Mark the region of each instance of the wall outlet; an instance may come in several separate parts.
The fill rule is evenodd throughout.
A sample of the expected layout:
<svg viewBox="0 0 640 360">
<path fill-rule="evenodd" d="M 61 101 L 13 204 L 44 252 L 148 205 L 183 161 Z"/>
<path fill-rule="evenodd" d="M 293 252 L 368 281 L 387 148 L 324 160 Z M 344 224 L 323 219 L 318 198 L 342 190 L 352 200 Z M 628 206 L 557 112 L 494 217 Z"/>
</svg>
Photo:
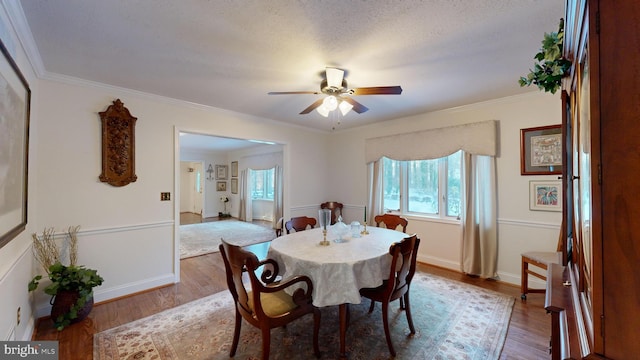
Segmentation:
<svg viewBox="0 0 640 360">
<path fill-rule="evenodd" d="M 20 324 L 21 320 L 21 308 L 19 307 L 17 308 L 16 321 L 16 326 Z"/>
<path fill-rule="evenodd" d="M 170 192 L 161 192 L 160 200 L 163 201 L 169 201 L 170 199 Z"/>
</svg>

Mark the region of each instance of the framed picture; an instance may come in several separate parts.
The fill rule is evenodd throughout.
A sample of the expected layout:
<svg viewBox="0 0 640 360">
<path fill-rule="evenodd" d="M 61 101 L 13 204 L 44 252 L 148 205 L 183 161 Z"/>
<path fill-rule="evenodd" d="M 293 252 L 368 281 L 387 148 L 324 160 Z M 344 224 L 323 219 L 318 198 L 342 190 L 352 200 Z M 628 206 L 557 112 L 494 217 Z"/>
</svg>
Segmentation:
<svg viewBox="0 0 640 360">
<path fill-rule="evenodd" d="M 238 179 L 236 178 L 232 178 L 231 181 L 231 193 L 233 194 L 237 194 L 238 192 Z"/>
<path fill-rule="evenodd" d="M 539 175 L 562 174 L 562 132 L 561 125 L 552 125 L 549 126 L 521 129 L 521 175 Z"/>
<path fill-rule="evenodd" d="M 238 163 L 237 161 L 233 161 L 232 163 L 231 161 L 231 177 L 238 177 Z"/>
<path fill-rule="evenodd" d="M 550 180 L 552 181 L 530 181 L 530 204 L 529 206 L 530 210 L 549 211 L 553 211 L 558 212 L 562 211 L 562 201 L 563 197 L 562 190 L 562 182 L 560 181 Z"/>
<path fill-rule="evenodd" d="M 227 190 L 226 181 L 217 181 L 216 186 L 216 190 L 219 191 L 225 191 Z"/>
<path fill-rule="evenodd" d="M 215 166 L 216 170 L 216 179 L 219 180 L 226 180 L 227 178 L 227 165 L 217 165 Z"/>
<path fill-rule="evenodd" d="M 8 243 L 26 228 L 27 220 L 27 190 L 28 148 L 30 108 L 30 87 L 4 45 L 0 40 L 0 49 L 2 53 L 0 61 L 0 88 L 2 92 L 0 99 L 0 248 Z"/>
</svg>

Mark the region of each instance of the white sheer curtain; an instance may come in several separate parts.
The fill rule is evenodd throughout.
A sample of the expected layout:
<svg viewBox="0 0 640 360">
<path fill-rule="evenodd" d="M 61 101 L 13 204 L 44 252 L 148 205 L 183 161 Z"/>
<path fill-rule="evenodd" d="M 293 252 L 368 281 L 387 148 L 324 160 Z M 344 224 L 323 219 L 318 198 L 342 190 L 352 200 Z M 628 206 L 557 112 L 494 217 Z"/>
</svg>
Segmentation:
<svg viewBox="0 0 640 360">
<path fill-rule="evenodd" d="M 249 178 L 248 173 L 249 169 L 243 169 L 240 173 L 239 196 L 240 200 L 239 213 L 239 219 L 243 221 L 252 222 L 252 202 L 250 196 L 250 190 Z"/>
<path fill-rule="evenodd" d="M 463 227 L 462 257 L 461 269 L 464 273 L 487 278 L 497 277 L 497 256 L 498 252 L 497 233 L 497 218 L 495 163 L 495 157 L 464 153 L 463 168 L 463 184 L 465 197 L 464 206 L 461 212 Z"/>
<path fill-rule="evenodd" d="M 382 158 L 368 164 L 368 187 L 367 218 L 367 224 L 372 225 L 374 224 L 374 217 L 379 214 L 383 214 L 383 199 L 382 176 L 383 172 L 382 169 Z"/>
<path fill-rule="evenodd" d="M 283 217 L 283 171 L 282 166 L 276 165 L 274 169 L 274 190 L 273 211 L 273 215 L 272 226 L 275 230 L 277 228 L 279 219 Z"/>
</svg>

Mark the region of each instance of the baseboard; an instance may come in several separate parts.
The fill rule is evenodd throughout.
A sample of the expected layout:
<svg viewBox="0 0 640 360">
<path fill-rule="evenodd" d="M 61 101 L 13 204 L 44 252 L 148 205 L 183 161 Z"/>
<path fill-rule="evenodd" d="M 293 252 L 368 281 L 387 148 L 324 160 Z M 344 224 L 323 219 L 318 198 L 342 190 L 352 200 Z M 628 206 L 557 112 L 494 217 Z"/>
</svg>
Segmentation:
<svg viewBox="0 0 640 360">
<path fill-rule="evenodd" d="M 431 265 L 446 269 L 455 271 L 460 272 L 460 264 L 452 261 L 440 259 L 440 258 L 430 256 L 426 256 L 418 254 L 417 261 L 420 262 Z"/>
<path fill-rule="evenodd" d="M 499 272 L 498 275 L 501 281 L 510 284 L 517 285 L 519 288 L 521 284 L 521 278 L 520 273 L 516 274 L 504 272 Z M 540 289 L 546 289 L 546 282 L 543 281 L 532 276 L 529 276 L 529 288 Z"/>
<path fill-rule="evenodd" d="M 135 282 L 112 288 L 101 290 L 99 289 L 94 292 L 94 301 L 97 303 L 105 302 L 113 299 L 131 295 L 137 293 L 143 292 L 152 289 L 176 283 L 175 282 L 175 275 L 171 273 L 160 276 Z M 48 305 L 37 308 L 36 311 L 35 317 L 38 318 L 49 316 L 51 310 L 51 306 L 47 304 Z"/>
</svg>

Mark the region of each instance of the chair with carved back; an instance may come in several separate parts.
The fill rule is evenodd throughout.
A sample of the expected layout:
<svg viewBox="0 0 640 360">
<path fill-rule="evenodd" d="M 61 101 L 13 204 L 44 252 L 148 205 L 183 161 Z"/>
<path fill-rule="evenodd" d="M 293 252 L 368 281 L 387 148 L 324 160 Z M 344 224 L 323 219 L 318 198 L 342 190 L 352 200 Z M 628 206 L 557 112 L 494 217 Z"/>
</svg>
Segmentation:
<svg viewBox="0 0 640 360">
<path fill-rule="evenodd" d="M 330 201 L 329 202 L 325 202 L 321 204 L 320 203 L 320 208 L 323 209 L 327 209 L 331 210 L 331 225 L 335 224 L 337 220 L 338 216 L 342 216 L 343 204 L 338 202 Z"/>
<path fill-rule="evenodd" d="M 387 229 L 391 229 L 395 230 L 398 226 L 402 226 L 402 232 L 406 232 L 406 228 L 408 224 L 408 220 L 405 218 L 398 215 L 385 213 L 385 214 L 375 216 L 374 219 L 377 227 L 380 227 L 380 224 L 383 223 Z"/>
<path fill-rule="evenodd" d="M 320 357 L 318 338 L 321 314 L 318 308 L 312 304 L 313 283 L 308 276 L 295 276 L 283 282 L 275 281 L 278 276 L 278 265 L 272 258 L 259 261 L 255 254 L 245 250 L 238 246 L 232 245 L 223 240 L 219 248 L 225 265 L 228 288 L 234 298 L 235 306 L 235 325 L 233 341 L 230 351 L 230 358 L 235 355 L 239 341 L 242 319 L 261 330 L 262 338 L 262 359 L 268 359 L 270 350 L 270 329 L 280 327 L 308 314 L 313 314 L 314 321 L 313 336 L 313 347 L 315 356 Z M 300 286 L 291 296 L 284 290 L 292 286 Z M 250 281 L 250 289 L 243 281 L 247 275 Z M 261 272 L 260 280 L 256 272 Z"/>
<path fill-rule="evenodd" d="M 291 231 L 291 230 L 295 230 L 296 232 L 303 231 L 307 229 L 307 227 L 314 228 L 317 222 L 318 221 L 314 218 L 303 216 L 298 217 L 294 217 L 285 223 L 286 231 L 288 235 Z"/>
<path fill-rule="evenodd" d="M 401 300 L 401 309 L 405 310 L 411 336 L 416 333 L 415 328 L 412 320 L 410 302 L 409 297 L 411 281 L 415 273 L 418 248 L 421 240 L 414 234 L 390 246 L 389 253 L 392 257 L 389 276 L 380 287 L 372 288 L 364 288 L 360 290 L 361 296 L 370 299 L 371 303 L 369 313 L 373 312 L 375 302 L 380 302 L 382 305 L 382 317 L 386 340 L 391 355 L 395 357 L 396 353 L 392 343 L 389 327 L 388 313 L 389 303 L 396 300 Z"/>
</svg>

